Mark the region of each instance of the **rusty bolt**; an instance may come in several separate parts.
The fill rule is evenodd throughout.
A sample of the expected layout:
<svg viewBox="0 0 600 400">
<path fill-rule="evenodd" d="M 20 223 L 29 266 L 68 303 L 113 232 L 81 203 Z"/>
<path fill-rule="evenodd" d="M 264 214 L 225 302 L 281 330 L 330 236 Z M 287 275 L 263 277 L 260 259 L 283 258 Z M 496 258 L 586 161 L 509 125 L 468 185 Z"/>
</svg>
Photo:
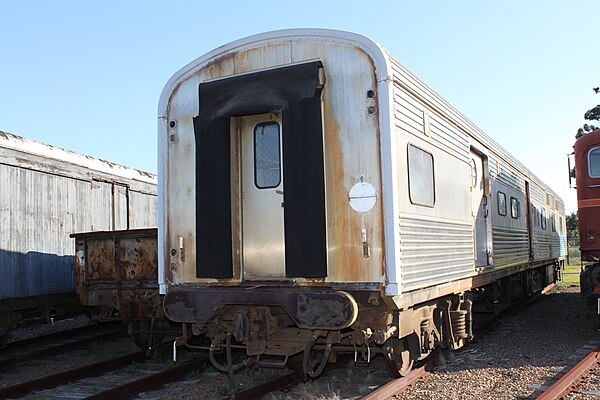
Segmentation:
<svg viewBox="0 0 600 400">
<path fill-rule="evenodd" d="M 176 136 L 175 134 L 171 134 L 169 138 L 171 142 L 175 142 L 176 140 Z"/>
<path fill-rule="evenodd" d="M 175 257 L 177 254 L 177 249 L 173 248 L 171 250 L 171 256 Z"/>
<path fill-rule="evenodd" d="M 376 109 L 375 108 L 374 106 L 369 106 L 368 109 L 368 113 L 370 114 L 374 114 Z"/>
<path fill-rule="evenodd" d="M 375 96 L 375 90 L 371 89 L 370 88 L 367 92 L 367 97 L 370 98 L 374 98 Z"/>
<path fill-rule="evenodd" d="M 169 123 L 170 128 L 175 128 L 176 126 L 176 122 L 175 120 L 171 120 Z"/>
</svg>

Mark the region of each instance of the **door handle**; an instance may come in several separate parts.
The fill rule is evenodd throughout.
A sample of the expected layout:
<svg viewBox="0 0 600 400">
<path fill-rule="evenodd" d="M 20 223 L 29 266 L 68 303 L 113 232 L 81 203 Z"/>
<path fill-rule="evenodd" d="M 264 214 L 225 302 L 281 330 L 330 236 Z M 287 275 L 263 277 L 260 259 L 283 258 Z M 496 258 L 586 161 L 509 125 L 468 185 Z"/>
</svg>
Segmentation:
<svg viewBox="0 0 600 400">
<path fill-rule="evenodd" d="M 278 190 L 275 191 L 277 194 L 284 195 L 284 192 L 280 190 Z"/>
</svg>

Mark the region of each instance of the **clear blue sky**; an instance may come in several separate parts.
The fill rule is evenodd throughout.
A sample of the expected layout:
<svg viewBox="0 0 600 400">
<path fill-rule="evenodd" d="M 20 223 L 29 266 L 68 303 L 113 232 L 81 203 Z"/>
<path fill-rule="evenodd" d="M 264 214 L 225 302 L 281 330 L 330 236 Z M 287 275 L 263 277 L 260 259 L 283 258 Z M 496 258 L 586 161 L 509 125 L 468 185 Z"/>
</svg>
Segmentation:
<svg viewBox="0 0 600 400">
<path fill-rule="evenodd" d="M 600 53 L 597 45 L 600 5 L 598 0 L 414 1 L 365 2 L 361 1 L 110 1 L 57 1 L 0 0 L 0 130 L 151 172 L 156 172 L 156 120 L 158 99 L 163 86 L 173 73 L 197 57 L 221 45 L 242 37 L 271 30 L 301 27 L 333 28 L 363 33 L 379 42 L 545 181 L 565 199 L 569 211 L 576 208 L 574 190 L 568 190 L 566 155 L 571 151 L 575 132 L 584 122 L 583 113 L 600 102 L 600 95 L 595 95 L 592 88 L 600 85 Z"/>
</svg>

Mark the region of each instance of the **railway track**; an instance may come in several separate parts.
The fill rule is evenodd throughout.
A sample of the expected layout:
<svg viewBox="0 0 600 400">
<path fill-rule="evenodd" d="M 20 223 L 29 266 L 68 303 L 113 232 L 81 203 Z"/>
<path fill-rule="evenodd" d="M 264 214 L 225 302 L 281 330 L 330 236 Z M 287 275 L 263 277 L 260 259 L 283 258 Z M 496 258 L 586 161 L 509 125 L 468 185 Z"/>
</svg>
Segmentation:
<svg viewBox="0 0 600 400">
<path fill-rule="evenodd" d="M 71 330 L 63 331 L 12 343 L 0 352 L 0 370 L 8 368 L 12 368 L 17 364 L 26 361 L 44 358 L 55 355 L 61 354 L 67 351 L 82 348 L 92 343 L 116 338 L 126 336 L 126 329 L 120 324 L 112 324 L 103 326 L 92 325 Z"/>
<path fill-rule="evenodd" d="M 245 390 L 241 392 L 235 393 L 235 400 L 253 400 L 262 398 L 270 393 L 292 387 L 300 383 L 302 379 L 300 375 L 294 372 L 292 372 L 258 386 Z M 232 396 L 227 396 L 221 400 L 228 400 L 232 398 Z"/>
<path fill-rule="evenodd" d="M 413 370 L 404 377 L 391 380 L 390 382 L 376 389 L 371 393 L 363 397 L 362 400 L 386 400 L 401 393 L 418 380 L 428 374 L 429 364 Z"/>
<path fill-rule="evenodd" d="M 536 398 L 539 400 L 546 400 L 567 398 L 567 395 L 581 393 L 579 386 L 582 381 L 592 373 L 596 375 L 600 372 L 600 345 L 597 348 L 593 350 L 584 358 L 557 381 L 540 395 Z"/>
<path fill-rule="evenodd" d="M 174 367 L 168 362 L 159 362 L 146 358 L 144 352 L 137 352 L 97 363 L 28 381 L 12 386 L 0 389 L 0 399 L 19 398 L 33 393 L 42 398 L 52 398 L 56 399 L 69 398 L 100 400 L 107 399 L 129 399 L 140 393 L 160 387 L 167 383 L 181 379 L 193 371 L 204 368 L 207 364 L 209 358 L 205 357 L 188 360 Z"/>
</svg>

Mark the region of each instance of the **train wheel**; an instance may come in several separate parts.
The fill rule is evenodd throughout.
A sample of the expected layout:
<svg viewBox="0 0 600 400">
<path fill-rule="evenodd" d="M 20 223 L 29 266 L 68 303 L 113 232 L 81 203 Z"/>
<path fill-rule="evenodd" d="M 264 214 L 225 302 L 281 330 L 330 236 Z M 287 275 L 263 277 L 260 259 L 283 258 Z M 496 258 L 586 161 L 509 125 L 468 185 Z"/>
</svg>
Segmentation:
<svg viewBox="0 0 600 400">
<path fill-rule="evenodd" d="M 410 352 L 408 342 L 408 338 L 404 338 L 400 339 L 396 338 L 390 338 L 384 345 L 384 358 L 386 369 L 389 375 L 394 378 L 399 378 L 407 375 L 411 370 L 413 366 L 414 360 Z"/>
</svg>

